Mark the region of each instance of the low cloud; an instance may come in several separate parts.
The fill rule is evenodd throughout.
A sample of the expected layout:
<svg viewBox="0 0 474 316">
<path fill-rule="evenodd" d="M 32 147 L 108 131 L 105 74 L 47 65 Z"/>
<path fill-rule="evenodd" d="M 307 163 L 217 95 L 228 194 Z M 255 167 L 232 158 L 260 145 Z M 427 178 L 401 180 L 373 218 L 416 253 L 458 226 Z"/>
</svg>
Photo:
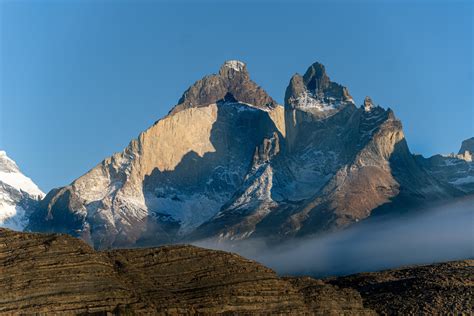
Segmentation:
<svg viewBox="0 0 474 316">
<path fill-rule="evenodd" d="M 279 274 L 308 275 L 319 277 L 350 274 L 365 271 L 374 271 L 408 265 L 429 263 L 463 259 L 474 258 L 474 199 L 470 198 L 441 206 L 410 212 L 405 215 L 390 219 L 373 219 L 353 226 L 346 230 L 321 236 L 294 240 L 270 248 L 266 246 L 264 240 L 249 240 L 237 242 L 219 242 L 212 240 L 201 241 L 194 244 L 204 247 L 235 252 L 245 257 L 253 259 L 276 270 Z"/>
</svg>

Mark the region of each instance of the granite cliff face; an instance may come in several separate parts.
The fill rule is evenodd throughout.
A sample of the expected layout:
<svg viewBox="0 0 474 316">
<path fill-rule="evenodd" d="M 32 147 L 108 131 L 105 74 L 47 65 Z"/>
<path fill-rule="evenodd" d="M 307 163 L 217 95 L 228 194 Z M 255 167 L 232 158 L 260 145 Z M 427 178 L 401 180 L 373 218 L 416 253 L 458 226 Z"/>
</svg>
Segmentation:
<svg viewBox="0 0 474 316">
<path fill-rule="evenodd" d="M 54 231 L 67 233 L 81 237 L 98 248 L 119 247 L 141 244 L 158 244 L 176 241 L 216 214 L 242 184 L 252 160 L 256 148 L 266 139 L 274 136 L 282 138 L 284 134 L 283 107 L 275 103 L 263 90 L 250 80 L 245 65 L 239 62 L 232 61 L 224 64 L 217 75 L 208 76 L 198 81 L 185 92 L 179 103 L 169 114 L 133 140 L 125 150 L 107 159 L 70 185 L 50 192 L 41 203 L 41 208 L 33 215 L 29 229 L 36 231 Z"/>
<path fill-rule="evenodd" d="M 340 229 L 357 222 L 371 215 L 373 211 L 381 207 L 404 208 L 409 204 L 416 205 L 456 196 L 461 193 L 450 185 L 440 181 L 420 166 L 409 151 L 403 132 L 401 123 L 390 109 L 386 110 L 377 105 L 367 96 L 362 107 L 357 107 L 346 88 L 330 80 L 321 64 L 315 62 L 302 77 L 297 74 L 291 78 L 285 97 L 285 139 L 270 138 L 256 152 L 256 156 L 244 183 L 230 202 L 222 208 L 219 213 L 197 229 L 192 238 L 206 238 L 210 236 L 234 240 L 256 237 L 277 240 Z"/>
<path fill-rule="evenodd" d="M 227 61 L 217 73 L 199 80 L 187 90 L 169 114 L 133 140 L 123 152 L 113 155 L 68 186 L 53 190 L 42 200 L 39 208 L 31 215 L 28 229 L 33 231 L 62 232 L 81 237 L 96 248 L 140 246 L 210 238 L 237 240 L 258 237 L 263 237 L 273 241 L 344 228 L 365 218 L 380 210 L 396 210 L 470 193 L 430 167 L 426 161 L 411 154 L 406 143 L 401 124 L 392 111 L 376 105 L 368 96 L 358 108 L 346 88 L 330 80 L 323 65 L 316 63 L 310 66 L 303 76 L 296 74 L 291 79 L 285 95 L 285 106 L 279 105 L 261 88 L 251 80 L 245 64 L 238 61 Z"/>
</svg>

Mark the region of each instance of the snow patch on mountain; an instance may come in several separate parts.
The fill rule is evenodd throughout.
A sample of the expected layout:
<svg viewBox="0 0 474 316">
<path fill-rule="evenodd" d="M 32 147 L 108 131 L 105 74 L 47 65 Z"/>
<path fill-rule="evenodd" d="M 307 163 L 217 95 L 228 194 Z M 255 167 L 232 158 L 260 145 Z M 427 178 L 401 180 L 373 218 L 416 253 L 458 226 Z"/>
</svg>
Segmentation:
<svg viewBox="0 0 474 316">
<path fill-rule="evenodd" d="M 177 195 L 158 197 L 148 197 L 150 208 L 154 210 L 158 210 L 162 214 L 169 215 L 169 218 L 180 223 L 180 233 L 184 234 L 192 230 L 215 215 L 225 201 L 209 197 L 203 194 L 194 194 L 190 195 L 184 194 L 175 194 Z"/>
<path fill-rule="evenodd" d="M 306 91 L 296 98 L 289 100 L 297 104 L 297 108 L 302 110 L 315 109 L 323 112 L 333 110 L 340 108 L 343 102 L 332 97 L 322 97 L 314 96 L 311 92 Z"/>
<path fill-rule="evenodd" d="M 0 227 L 11 229 L 11 230 L 22 231 L 27 224 L 29 219 L 25 216 L 25 210 L 22 208 L 11 203 L 12 204 L 0 202 Z M 0 196 L 0 199 L 3 199 L 5 197 Z"/>
<path fill-rule="evenodd" d="M 8 157 L 5 151 L 0 151 L 0 181 L 11 186 L 12 187 L 25 192 L 33 196 L 40 196 L 43 198 L 44 194 L 33 181 L 29 178 L 22 174 L 20 170 L 14 161 Z"/>
<path fill-rule="evenodd" d="M 0 227 L 4 227 L 16 230 L 23 230 L 28 222 L 27 210 L 29 209 L 32 203 L 44 197 L 44 194 L 32 180 L 24 175 L 13 160 L 8 157 L 5 151 L 0 151 Z"/>
<path fill-rule="evenodd" d="M 469 175 L 469 176 L 464 177 L 456 179 L 455 181 L 451 181 L 450 183 L 457 186 L 459 185 L 463 185 L 471 183 L 474 183 L 474 176 Z"/>
<path fill-rule="evenodd" d="M 226 67 L 230 68 L 236 71 L 243 71 L 245 67 L 245 63 L 242 62 L 237 60 L 228 60 L 230 61 L 226 61 L 223 66 Z"/>
</svg>

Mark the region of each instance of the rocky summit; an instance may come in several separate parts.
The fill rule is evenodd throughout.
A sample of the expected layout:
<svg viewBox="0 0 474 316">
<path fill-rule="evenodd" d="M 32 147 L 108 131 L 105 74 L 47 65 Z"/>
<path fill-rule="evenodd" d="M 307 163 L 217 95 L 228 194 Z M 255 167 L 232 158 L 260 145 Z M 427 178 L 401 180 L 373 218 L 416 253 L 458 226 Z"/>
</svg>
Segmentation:
<svg viewBox="0 0 474 316">
<path fill-rule="evenodd" d="M 217 314 L 260 315 L 360 315 L 469 314 L 473 308 L 472 296 L 473 292 L 472 280 L 474 264 L 472 260 L 393 270 L 322 280 L 306 277 L 279 277 L 270 269 L 234 254 L 183 245 L 124 250 L 96 251 L 82 241 L 67 235 L 22 233 L 0 228 L 0 315 L 22 314 L 135 315 L 213 315 Z"/>
<path fill-rule="evenodd" d="M 81 238 L 97 249 L 156 245 L 213 238 L 234 241 L 255 238 L 264 238 L 271 242 L 341 229 L 379 213 L 408 211 L 414 207 L 474 193 L 470 141 L 463 143 L 464 152 L 455 156 L 428 159 L 411 154 L 404 135 L 402 125 L 392 110 L 381 107 L 368 96 L 361 105 L 356 105 L 347 88 L 331 80 L 323 64 L 313 63 L 303 75 L 296 74 L 290 79 L 283 105 L 279 104 L 252 80 L 245 64 L 236 60 L 225 62 L 216 74 L 206 76 L 187 89 L 168 115 L 143 132 L 122 151 L 111 156 L 69 185 L 50 191 L 29 216 L 26 229 L 31 231 L 67 233 Z"/>
</svg>

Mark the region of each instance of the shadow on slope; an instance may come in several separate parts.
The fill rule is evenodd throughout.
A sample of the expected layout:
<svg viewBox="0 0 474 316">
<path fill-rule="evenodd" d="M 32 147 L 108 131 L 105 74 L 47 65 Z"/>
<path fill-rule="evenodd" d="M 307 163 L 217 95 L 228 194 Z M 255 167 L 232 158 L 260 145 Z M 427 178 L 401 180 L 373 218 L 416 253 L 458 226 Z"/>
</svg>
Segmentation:
<svg viewBox="0 0 474 316">
<path fill-rule="evenodd" d="M 181 233 L 196 227 L 209 219 L 217 213 L 222 206 L 235 192 L 242 183 L 251 165 L 256 147 L 278 130 L 267 112 L 239 103 L 232 96 L 233 102 L 219 101 L 217 108 L 217 117 L 212 127 L 210 135 L 210 141 L 216 151 L 205 153 L 202 157 L 193 151 L 187 153 L 172 171 L 160 171 L 157 167 L 143 180 L 143 191 L 145 195 L 145 201 L 151 216 L 147 218 L 147 231 L 139 242 L 140 245 L 156 245 L 157 235 L 155 229 L 157 222 L 165 220 L 176 220 L 181 226 Z"/>
</svg>

